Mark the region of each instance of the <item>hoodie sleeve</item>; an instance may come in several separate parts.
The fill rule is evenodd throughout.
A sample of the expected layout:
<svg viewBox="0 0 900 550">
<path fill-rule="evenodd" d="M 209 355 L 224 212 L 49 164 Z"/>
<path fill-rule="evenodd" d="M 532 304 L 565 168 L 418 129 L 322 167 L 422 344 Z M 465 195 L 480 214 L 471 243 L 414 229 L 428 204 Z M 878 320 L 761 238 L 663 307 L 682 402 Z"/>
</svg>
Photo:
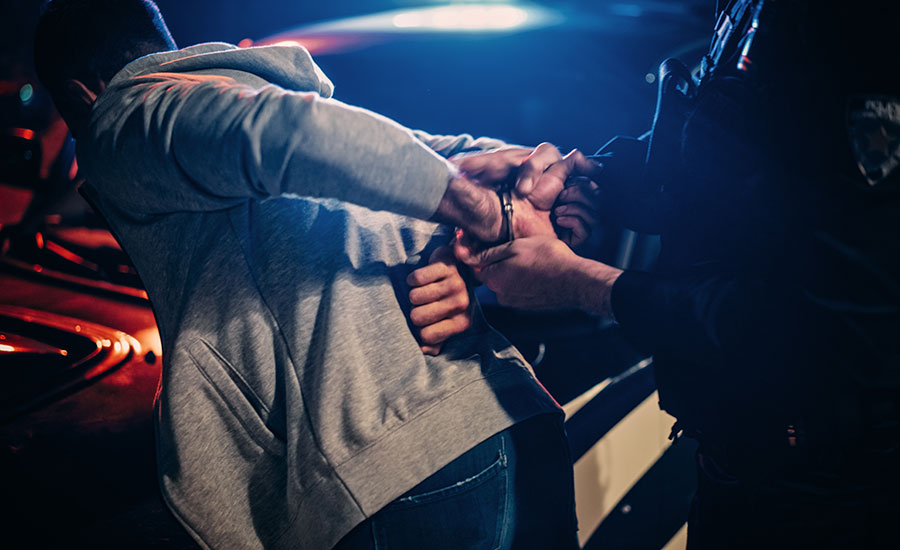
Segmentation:
<svg viewBox="0 0 900 550">
<path fill-rule="evenodd" d="M 86 169 L 95 186 L 98 180 L 129 190 L 116 193 L 141 213 L 156 214 L 179 211 L 202 211 L 226 208 L 243 201 L 289 194 L 311 197 L 328 197 L 419 218 L 432 216 L 455 169 L 411 131 L 378 114 L 309 92 L 292 92 L 271 84 L 257 89 L 225 76 L 175 73 L 154 73 L 131 78 L 101 95 L 92 115 Z M 468 136 L 447 145 L 451 147 L 472 140 Z"/>
<path fill-rule="evenodd" d="M 508 145 L 504 141 L 485 137 L 475 138 L 468 134 L 454 135 L 432 135 L 420 130 L 414 130 L 414 135 L 430 148 L 443 157 L 448 158 L 461 153 L 477 151 L 485 151 L 500 148 Z"/>
</svg>

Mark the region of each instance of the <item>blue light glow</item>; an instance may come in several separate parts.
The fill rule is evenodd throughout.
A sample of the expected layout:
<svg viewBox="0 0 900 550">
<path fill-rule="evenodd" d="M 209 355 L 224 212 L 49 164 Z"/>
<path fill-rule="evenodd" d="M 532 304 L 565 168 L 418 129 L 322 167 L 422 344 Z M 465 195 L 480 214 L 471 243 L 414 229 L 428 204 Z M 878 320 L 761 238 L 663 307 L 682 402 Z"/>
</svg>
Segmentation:
<svg viewBox="0 0 900 550">
<path fill-rule="evenodd" d="M 529 13 L 524 9 L 507 5 L 456 5 L 406 11 L 398 13 L 392 17 L 392 24 L 399 29 L 463 30 L 474 31 L 505 30 L 520 27 L 526 24 L 529 18 Z"/>
<path fill-rule="evenodd" d="M 636 18 L 643 16 L 644 10 L 639 5 L 622 3 L 623 4 L 613 4 L 609 6 L 609 11 L 615 15 Z"/>
<path fill-rule="evenodd" d="M 562 22 L 563 18 L 558 12 L 542 7 L 530 5 L 488 4 L 470 4 L 466 3 L 414 9 L 395 10 L 329 21 L 302 27 L 269 38 L 265 42 L 270 43 L 275 40 L 318 35 L 353 34 L 358 36 L 365 34 L 389 34 L 450 32 L 475 33 L 499 33 L 520 31 L 555 25 Z"/>
<path fill-rule="evenodd" d="M 20 100 L 23 104 L 27 104 L 32 99 L 33 95 L 33 88 L 31 84 L 26 84 L 20 89 L 19 94 Z"/>
</svg>

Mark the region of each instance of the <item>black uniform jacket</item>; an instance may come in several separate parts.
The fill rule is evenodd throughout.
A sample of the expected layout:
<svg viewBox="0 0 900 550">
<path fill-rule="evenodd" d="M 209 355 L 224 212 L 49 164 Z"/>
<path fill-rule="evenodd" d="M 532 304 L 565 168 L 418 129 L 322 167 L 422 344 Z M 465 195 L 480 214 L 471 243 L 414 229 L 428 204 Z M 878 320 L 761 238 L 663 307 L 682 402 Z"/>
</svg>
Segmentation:
<svg viewBox="0 0 900 550">
<path fill-rule="evenodd" d="M 804 446 L 854 449 L 897 444 L 900 397 L 900 166 L 900 89 L 891 75 L 900 74 L 889 21 L 900 20 L 872 2 L 818 11 L 815 2 L 779 3 L 777 12 L 770 2 L 731 2 L 719 16 L 716 41 L 697 78 L 678 93 L 661 78 L 661 98 L 647 156 L 636 177 L 607 181 L 605 185 L 625 226 L 661 234 L 662 252 L 654 273 L 625 272 L 613 286 L 612 305 L 618 323 L 635 346 L 654 354 L 661 406 L 679 419 L 680 426 L 712 447 L 726 449 L 738 469 L 743 450 Z"/>
</svg>

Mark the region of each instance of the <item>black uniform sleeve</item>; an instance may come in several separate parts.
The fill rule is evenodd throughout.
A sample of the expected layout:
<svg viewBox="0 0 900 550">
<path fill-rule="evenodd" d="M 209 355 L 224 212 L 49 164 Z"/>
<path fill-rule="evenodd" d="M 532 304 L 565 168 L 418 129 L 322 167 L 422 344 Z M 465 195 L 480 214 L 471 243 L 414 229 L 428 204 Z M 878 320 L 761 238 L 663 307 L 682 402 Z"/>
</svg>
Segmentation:
<svg viewBox="0 0 900 550">
<path fill-rule="evenodd" d="M 618 278 L 612 289 L 611 303 L 614 315 L 627 339 L 640 350 L 650 353 L 661 351 L 676 359 L 714 366 L 726 360 L 781 362 L 790 356 L 791 343 L 786 334 L 800 347 L 813 329 L 814 319 L 798 295 L 782 284 L 744 278 L 712 275 L 700 273 L 671 278 L 635 271 L 627 271 Z"/>
</svg>

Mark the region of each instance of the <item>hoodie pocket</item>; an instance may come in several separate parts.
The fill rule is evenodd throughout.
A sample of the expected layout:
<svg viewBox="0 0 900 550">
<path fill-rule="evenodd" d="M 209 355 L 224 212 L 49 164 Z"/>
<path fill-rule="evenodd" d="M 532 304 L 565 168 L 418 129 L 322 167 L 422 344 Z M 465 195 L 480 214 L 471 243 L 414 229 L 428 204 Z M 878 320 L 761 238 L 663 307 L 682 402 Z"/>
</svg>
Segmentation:
<svg viewBox="0 0 900 550">
<path fill-rule="evenodd" d="M 210 383 L 225 405 L 238 421 L 252 440 L 264 450 L 276 456 L 283 456 L 285 451 L 284 441 L 278 438 L 266 425 L 262 417 L 268 415 L 269 409 L 255 393 L 236 369 L 211 345 L 201 338 L 191 344 L 188 351 L 192 360 L 203 377 Z"/>
</svg>

